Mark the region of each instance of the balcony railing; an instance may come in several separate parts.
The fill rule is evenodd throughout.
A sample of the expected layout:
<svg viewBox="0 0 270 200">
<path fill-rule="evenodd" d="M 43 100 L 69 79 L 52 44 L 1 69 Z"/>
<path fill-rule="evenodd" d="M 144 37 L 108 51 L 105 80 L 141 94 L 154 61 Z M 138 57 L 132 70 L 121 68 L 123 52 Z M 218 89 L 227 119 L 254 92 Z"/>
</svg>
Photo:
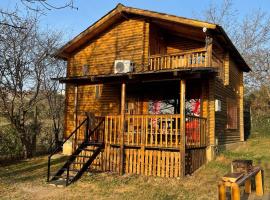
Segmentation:
<svg viewBox="0 0 270 200">
<path fill-rule="evenodd" d="M 182 135 L 180 131 L 180 114 L 173 114 L 165 115 L 126 115 L 124 120 L 125 124 L 124 129 L 124 143 L 125 145 L 150 147 L 179 148 Z M 192 116 L 186 116 L 186 127 L 185 125 L 186 133 L 186 148 L 198 148 L 207 146 L 206 119 L 204 118 Z M 105 127 L 106 143 L 113 144 L 120 144 L 121 140 L 121 115 L 116 115 L 112 116 L 105 116 Z"/>
<path fill-rule="evenodd" d="M 193 51 L 187 51 L 179 53 L 162 55 L 153 55 L 149 57 L 149 65 L 148 70 L 151 71 L 162 70 L 171 69 L 184 68 L 207 67 L 208 65 L 207 59 L 208 61 L 207 54 L 205 48 L 200 48 L 202 49 L 191 50 Z"/>
</svg>

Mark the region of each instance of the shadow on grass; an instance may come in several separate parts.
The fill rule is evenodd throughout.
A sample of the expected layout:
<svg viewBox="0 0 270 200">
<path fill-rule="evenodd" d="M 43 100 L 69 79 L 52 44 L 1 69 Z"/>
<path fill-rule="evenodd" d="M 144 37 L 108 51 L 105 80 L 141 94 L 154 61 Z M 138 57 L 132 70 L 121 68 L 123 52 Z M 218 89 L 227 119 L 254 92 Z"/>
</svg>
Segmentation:
<svg viewBox="0 0 270 200">
<path fill-rule="evenodd" d="M 29 180 L 33 180 L 38 178 L 42 178 L 46 176 L 47 174 L 47 167 L 48 165 L 47 160 L 43 159 L 42 160 L 38 159 L 32 162 L 31 161 L 20 161 L 16 164 L 11 165 L 7 166 L 4 168 L 0 169 L 0 175 L 1 179 L 7 181 L 7 182 L 11 181 L 22 182 Z M 52 169 L 57 168 L 55 167 L 60 167 L 63 162 L 66 161 L 66 157 L 61 157 L 54 159 L 51 161 L 51 165 Z M 40 164 L 35 164 L 35 163 L 39 163 Z"/>
</svg>

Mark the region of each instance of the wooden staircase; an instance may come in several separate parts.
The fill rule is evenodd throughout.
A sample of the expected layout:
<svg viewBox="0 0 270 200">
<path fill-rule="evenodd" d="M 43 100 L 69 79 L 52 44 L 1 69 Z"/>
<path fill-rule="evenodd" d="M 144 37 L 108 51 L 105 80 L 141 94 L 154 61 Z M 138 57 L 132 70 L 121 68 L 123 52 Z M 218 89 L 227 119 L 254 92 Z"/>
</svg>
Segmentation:
<svg viewBox="0 0 270 200">
<path fill-rule="evenodd" d="M 104 123 L 104 119 L 100 120 L 94 129 L 90 130 L 89 125 L 90 120 L 88 116 L 70 135 L 62 144 L 62 145 L 55 148 L 53 152 L 49 155 L 48 160 L 48 169 L 47 182 L 51 185 L 60 187 L 67 186 L 76 181 L 82 176 L 84 172 L 86 172 L 93 162 L 104 148 L 104 129 L 102 130 Z M 73 152 L 68 158 L 63 166 L 51 177 L 50 169 L 51 157 L 55 154 L 62 149 L 63 144 L 75 134 L 82 126 L 85 126 L 85 134 L 83 142 L 79 145 L 77 147 Z"/>
</svg>

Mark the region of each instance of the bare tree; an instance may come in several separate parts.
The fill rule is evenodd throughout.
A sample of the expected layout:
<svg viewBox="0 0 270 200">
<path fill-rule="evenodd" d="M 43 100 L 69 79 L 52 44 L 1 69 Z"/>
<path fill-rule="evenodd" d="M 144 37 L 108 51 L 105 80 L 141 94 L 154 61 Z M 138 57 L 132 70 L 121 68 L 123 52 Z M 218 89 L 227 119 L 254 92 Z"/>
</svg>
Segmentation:
<svg viewBox="0 0 270 200">
<path fill-rule="evenodd" d="M 51 64 L 52 50 L 56 48 L 57 42 L 57 38 L 49 32 L 40 32 L 37 18 L 33 17 L 27 17 L 24 19 L 16 17 L 14 22 L 20 26 L 26 28 L 20 29 L 10 26 L 0 25 L 0 104 L 5 113 L 5 117 L 8 118 L 16 133 L 20 139 L 25 151 L 26 158 L 34 155 L 36 144 L 36 138 L 39 133 L 41 128 L 41 124 L 39 118 L 38 102 L 45 98 L 41 95 L 42 89 L 44 72 Z M 6 18 L 5 19 L 8 23 L 10 19 Z"/>
<path fill-rule="evenodd" d="M 270 49 L 270 15 L 266 12 L 260 9 L 255 10 L 244 17 L 240 17 L 239 12 L 234 7 L 232 0 L 223 0 L 223 4 L 220 5 L 212 3 L 203 13 L 203 18 L 208 21 L 222 25 L 244 58 L 251 67 L 252 71 L 245 77 L 245 81 L 248 87 L 252 89 L 256 89 L 264 85 L 269 85 L 270 81 L 270 59 L 269 55 Z"/>
<path fill-rule="evenodd" d="M 46 14 L 47 11 L 55 10 L 60 9 L 69 8 L 78 10 L 78 8 L 74 6 L 74 0 L 67 0 L 61 1 L 61 3 L 56 4 L 56 3 L 49 0 L 17 0 L 17 2 L 22 4 L 27 10 L 32 11 L 37 13 Z M 15 11 L 10 11 L 0 7 L 0 25 L 8 26 L 12 26 L 14 28 L 27 28 L 25 27 L 19 26 L 19 25 L 15 23 L 20 18 L 16 8 Z M 8 18 L 10 20 L 5 20 Z"/>
<path fill-rule="evenodd" d="M 65 95 L 63 92 L 63 88 L 61 88 L 61 85 L 58 80 L 52 79 L 53 78 L 57 78 L 65 76 L 65 66 L 66 66 L 64 62 L 54 58 L 55 57 L 51 57 L 50 62 L 51 64 L 46 67 L 43 74 L 43 84 L 42 86 L 43 90 L 43 94 L 47 102 L 49 107 L 48 109 L 49 117 L 52 121 L 52 130 L 54 141 L 51 145 L 59 145 L 60 141 L 61 141 L 60 137 L 61 137 L 60 133 L 63 128 L 63 113 L 65 108 L 64 105 L 65 99 Z M 58 38 L 56 38 L 56 41 L 58 41 Z"/>
</svg>

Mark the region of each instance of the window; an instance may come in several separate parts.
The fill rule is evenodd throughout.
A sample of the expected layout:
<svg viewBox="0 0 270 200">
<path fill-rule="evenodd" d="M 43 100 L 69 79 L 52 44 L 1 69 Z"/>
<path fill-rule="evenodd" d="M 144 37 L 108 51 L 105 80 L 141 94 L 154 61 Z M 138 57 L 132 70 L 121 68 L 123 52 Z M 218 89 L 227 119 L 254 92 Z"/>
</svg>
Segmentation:
<svg viewBox="0 0 270 200">
<path fill-rule="evenodd" d="M 95 85 L 95 98 L 98 99 L 100 98 L 100 96 L 101 90 L 100 92 L 101 88 L 100 85 Z"/>
<path fill-rule="evenodd" d="M 227 128 L 230 129 L 237 129 L 238 127 L 238 110 L 237 101 L 233 99 L 227 99 Z"/>
</svg>

